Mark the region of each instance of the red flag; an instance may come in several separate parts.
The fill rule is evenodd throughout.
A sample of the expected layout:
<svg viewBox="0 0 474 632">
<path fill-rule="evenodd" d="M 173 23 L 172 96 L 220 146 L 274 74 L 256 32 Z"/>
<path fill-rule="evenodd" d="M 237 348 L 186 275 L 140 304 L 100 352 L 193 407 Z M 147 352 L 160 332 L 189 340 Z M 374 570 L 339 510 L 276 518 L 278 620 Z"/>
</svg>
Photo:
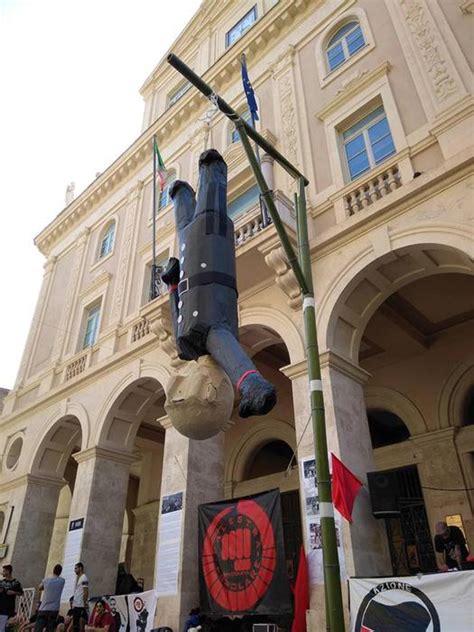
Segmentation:
<svg viewBox="0 0 474 632">
<path fill-rule="evenodd" d="M 306 621 L 306 612 L 309 608 L 309 591 L 308 570 L 306 557 L 303 546 L 301 546 L 298 570 L 294 591 L 294 618 L 291 630 L 291 632 L 307 632 Z"/>
<path fill-rule="evenodd" d="M 332 462 L 332 498 L 335 507 L 345 519 L 352 523 L 352 512 L 355 499 L 362 485 L 358 478 L 331 452 Z"/>
</svg>

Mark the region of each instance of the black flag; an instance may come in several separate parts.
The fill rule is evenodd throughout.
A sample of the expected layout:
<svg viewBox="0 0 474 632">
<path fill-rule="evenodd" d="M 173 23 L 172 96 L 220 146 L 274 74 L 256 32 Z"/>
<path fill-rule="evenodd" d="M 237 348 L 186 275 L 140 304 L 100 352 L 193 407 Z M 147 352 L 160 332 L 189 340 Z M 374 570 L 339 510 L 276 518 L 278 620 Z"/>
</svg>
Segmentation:
<svg viewBox="0 0 474 632">
<path fill-rule="evenodd" d="M 292 613 L 290 587 L 286 567 L 279 490 L 240 499 L 200 505 L 199 512 L 200 601 L 202 611 L 209 614 L 232 615 L 255 614 L 275 616 L 286 616 Z"/>
</svg>

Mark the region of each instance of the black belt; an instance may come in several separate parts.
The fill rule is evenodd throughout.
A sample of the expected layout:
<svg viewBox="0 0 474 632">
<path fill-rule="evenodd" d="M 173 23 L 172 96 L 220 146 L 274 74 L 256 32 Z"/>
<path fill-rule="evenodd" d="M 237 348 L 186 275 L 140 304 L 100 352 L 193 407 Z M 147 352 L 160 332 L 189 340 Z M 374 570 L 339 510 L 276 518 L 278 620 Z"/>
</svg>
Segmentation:
<svg viewBox="0 0 474 632">
<path fill-rule="evenodd" d="M 191 277 L 183 279 L 178 283 L 178 295 L 180 296 L 192 288 L 203 285 L 214 283 L 228 287 L 232 289 L 237 293 L 236 281 L 234 277 L 226 273 L 207 271 L 209 272 L 201 272 L 191 276 Z"/>
</svg>

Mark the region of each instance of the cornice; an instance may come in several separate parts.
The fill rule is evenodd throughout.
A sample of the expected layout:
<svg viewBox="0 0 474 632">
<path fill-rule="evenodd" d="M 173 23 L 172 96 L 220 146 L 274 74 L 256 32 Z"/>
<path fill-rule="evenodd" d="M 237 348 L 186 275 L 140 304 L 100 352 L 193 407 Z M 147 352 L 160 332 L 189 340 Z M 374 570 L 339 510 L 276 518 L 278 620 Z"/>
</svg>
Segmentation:
<svg viewBox="0 0 474 632">
<path fill-rule="evenodd" d="M 380 78 L 387 75 L 391 67 L 390 61 L 385 61 L 371 71 L 360 71 L 351 76 L 347 83 L 341 89 L 328 105 L 316 113 L 316 117 L 323 121 L 331 114 L 336 111 L 344 104 L 353 97 L 369 86 Z"/>
<path fill-rule="evenodd" d="M 151 169 L 152 153 L 151 139 L 155 133 L 161 145 L 171 142 L 190 121 L 195 121 L 203 109 L 207 106 L 207 102 L 201 93 L 192 89 L 176 104 L 167 110 L 149 127 L 95 180 L 42 231 L 35 237 L 35 244 L 44 256 L 49 256 L 54 246 L 77 226 L 99 204 L 149 161 Z M 315 2 L 310 0 L 283 0 L 270 9 L 245 35 L 222 55 L 203 75 L 204 80 L 216 91 L 222 92 L 236 79 L 240 72 L 240 55 L 245 50 L 256 62 L 266 53 L 270 43 L 293 27 L 295 21 L 303 19 L 305 9 Z M 168 72 L 168 66 L 164 58 L 154 76 L 161 81 L 164 72 Z"/>
</svg>

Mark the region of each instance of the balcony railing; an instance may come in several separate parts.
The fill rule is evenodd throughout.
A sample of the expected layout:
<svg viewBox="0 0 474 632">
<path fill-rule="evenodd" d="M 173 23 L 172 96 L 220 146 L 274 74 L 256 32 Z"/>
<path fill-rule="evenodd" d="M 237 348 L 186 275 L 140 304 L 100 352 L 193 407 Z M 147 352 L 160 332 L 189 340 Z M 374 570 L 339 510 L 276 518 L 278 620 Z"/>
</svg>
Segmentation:
<svg viewBox="0 0 474 632">
<path fill-rule="evenodd" d="M 133 325 L 131 337 L 131 343 L 135 342 L 141 339 L 150 333 L 150 324 L 147 319 L 142 319 Z"/>
<path fill-rule="evenodd" d="M 84 353 L 84 354 L 75 359 L 66 366 L 65 375 L 64 380 L 67 381 L 71 379 L 85 371 L 87 364 L 87 359 L 88 353 Z"/>
<path fill-rule="evenodd" d="M 400 170 L 397 164 L 395 164 L 361 182 L 357 188 L 344 195 L 344 205 L 348 215 L 351 216 L 364 209 L 380 199 L 388 195 L 402 185 Z"/>
</svg>

